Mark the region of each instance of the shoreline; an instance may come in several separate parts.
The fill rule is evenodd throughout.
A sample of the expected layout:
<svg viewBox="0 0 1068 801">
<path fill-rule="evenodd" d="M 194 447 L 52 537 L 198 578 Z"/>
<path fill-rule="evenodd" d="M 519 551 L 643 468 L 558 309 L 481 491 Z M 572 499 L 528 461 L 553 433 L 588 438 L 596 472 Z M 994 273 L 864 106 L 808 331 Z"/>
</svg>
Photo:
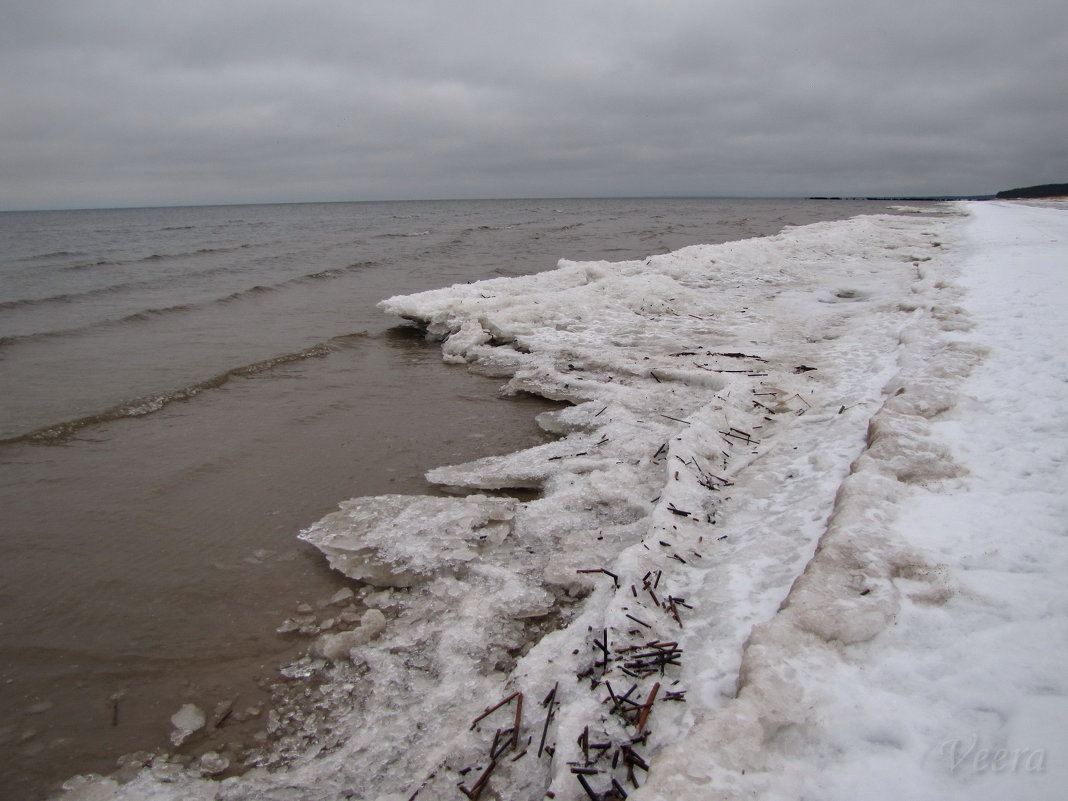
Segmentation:
<svg viewBox="0 0 1068 801">
<path fill-rule="evenodd" d="M 32 443 L 6 445 L 3 469 L 9 545 L 3 705 L 11 723 L 0 728 L 0 751 L 8 755 L 0 784 L 15 796 L 40 797 L 26 783 L 53 786 L 75 772 L 112 771 L 116 755 L 158 749 L 167 743 L 171 716 L 186 702 L 209 712 L 238 689 L 238 658 L 277 652 L 277 626 L 299 601 L 315 606 L 344 581 L 311 546 L 293 541 L 297 531 L 337 508 L 338 499 L 386 492 L 438 493 L 423 478 L 427 468 L 546 441 L 533 416 L 553 406 L 530 396 L 503 403 L 496 397 L 501 383 L 442 363 L 440 349 L 373 306 L 381 297 L 495 275 L 530 274 L 552 267 L 561 252 L 585 258 L 638 258 L 691 244 L 775 233 L 785 226 L 878 210 L 872 203 L 597 202 L 418 205 L 379 208 L 373 216 L 353 206 L 92 215 L 87 219 L 35 221 L 58 226 L 43 242 L 27 218 L 27 237 L 7 237 L 16 252 L 6 298 L 66 295 L 70 275 L 80 282 L 135 277 L 142 264 L 224 280 L 213 289 L 195 280 L 164 304 L 137 282 L 115 293 L 69 301 L 76 320 L 114 317 L 116 328 L 68 331 L 5 347 L 11 389 L 7 409 L 49 394 L 61 408 L 83 400 L 83 374 L 110 388 L 110 403 L 167 389 L 154 369 L 204 360 L 213 366 L 190 380 L 226 373 L 235 365 L 272 365 L 267 371 L 237 367 L 238 377 L 146 415 L 92 426 L 58 448 Z M 5 331 L 48 329 L 51 302 L 4 311 Z M 255 351 L 232 358 L 209 348 L 221 332 L 239 327 Z M 118 251 L 99 252 L 82 227 L 131 230 Z M 303 335 L 331 345 L 320 358 L 289 360 Z M 104 370 L 108 363 L 141 365 L 130 372 Z M 110 696 L 123 693 L 116 727 Z M 40 291 L 31 293 L 23 280 L 32 276 Z M 160 318 L 150 310 L 178 305 Z M 228 724 L 247 706 L 243 697 Z M 280 665 L 266 664 L 267 679 Z M 92 352 L 90 363 L 73 357 Z"/>
<path fill-rule="evenodd" d="M 382 589 L 367 596 L 384 622 L 357 628 L 351 641 L 324 641 L 324 674 L 352 711 L 318 755 L 297 759 L 284 774 L 301 798 L 447 796 L 460 784 L 471 794 L 491 785 L 522 797 L 582 798 L 585 784 L 605 792 L 617 783 L 637 798 L 730 796 L 722 779 L 767 792 L 778 780 L 767 752 L 767 722 L 783 731 L 803 724 L 816 743 L 823 734 L 798 703 L 809 685 L 775 673 L 810 640 L 864 648 L 898 615 L 902 581 L 916 582 L 935 599 L 945 590 L 939 574 L 899 572 L 904 563 L 882 539 L 904 493 L 959 480 L 938 448 L 906 424 L 952 408 L 957 386 L 982 359 L 976 348 L 936 349 L 971 324 L 953 280 L 971 245 L 960 216 L 921 220 L 888 216 L 806 226 L 763 239 L 689 248 L 637 262 L 563 262 L 555 272 L 462 286 L 384 301 L 386 311 L 420 321 L 444 340 L 444 355 L 486 374 L 511 376 L 508 387 L 573 404 L 538 421 L 562 439 L 523 452 L 430 471 L 430 481 L 477 494 L 449 499 L 361 499 L 304 534 L 339 565 L 362 572 L 370 559 Z M 204 797 L 251 798 L 276 786 L 270 774 L 258 771 L 218 784 L 186 776 L 166 788 L 147 770 L 122 787 L 90 779 L 65 797 L 99 791 L 123 798 Z M 696 744 L 732 731 L 741 736 L 696 765 L 691 757 Z M 523 503 L 476 493 L 518 487 L 540 489 L 541 498 Z M 803 784 L 806 774 L 788 758 L 776 767 Z M 858 561 L 851 542 L 881 556 Z M 930 379 L 931 358 L 945 374 Z M 892 492 L 866 483 L 897 482 Z M 417 721 L 414 733 L 393 721 Z M 387 708 L 390 722 L 371 716 Z"/>
</svg>

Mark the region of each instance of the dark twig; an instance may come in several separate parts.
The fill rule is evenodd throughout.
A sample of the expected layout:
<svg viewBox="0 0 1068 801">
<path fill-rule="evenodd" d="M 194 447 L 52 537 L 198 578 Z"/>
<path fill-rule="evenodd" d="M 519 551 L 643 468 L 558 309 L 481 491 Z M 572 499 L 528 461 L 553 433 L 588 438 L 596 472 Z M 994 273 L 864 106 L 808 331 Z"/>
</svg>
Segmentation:
<svg viewBox="0 0 1068 801">
<path fill-rule="evenodd" d="M 518 746 L 518 740 L 522 723 L 523 703 L 523 693 L 518 693 L 517 700 L 511 747 L 514 751 Z"/>
<path fill-rule="evenodd" d="M 521 693 L 517 691 L 513 693 L 492 707 L 488 708 L 473 721 L 471 725 L 471 731 L 475 728 L 479 722 L 517 697 L 521 696 Z"/>
<path fill-rule="evenodd" d="M 645 704 L 637 725 L 637 732 L 639 735 L 643 732 L 653 705 L 655 702 L 657 694 L 660 688 L 660 684 L 658 681 L 653 687 Z"/>
<path fill-rule="evenodd" d="M 545 749 L 545 742 L 549 725 L 553 716 L 554 712 L 555 699 L 558 688 L 558 683 L 556 683 L 542 704 L 543 707 L 548 707 L 539 745 L 538 755 L 539 759 Z"/>
<path fill-rule="evenodd" d="M 602 801 L 599 797 L 592 789 L 582 774 L 576 774 L 576 778 L 588 796 L 593 801 Z"/>
<path fill-rule="evenodd" d="M 667 419 L 684 424 L 688 425 L 690 424 L 688 421 L 677 418 L 659 412 L 659 415 Z"/>
<path fill-rule="evenodd" d="M 603 568 L 596 568 L 594 569 L 582 569 L 576 570 L 576 574 L 585 574 L 602 573 L 612 578 L 617 589 L 620 587 L 618 575 Z"/>
</svg>

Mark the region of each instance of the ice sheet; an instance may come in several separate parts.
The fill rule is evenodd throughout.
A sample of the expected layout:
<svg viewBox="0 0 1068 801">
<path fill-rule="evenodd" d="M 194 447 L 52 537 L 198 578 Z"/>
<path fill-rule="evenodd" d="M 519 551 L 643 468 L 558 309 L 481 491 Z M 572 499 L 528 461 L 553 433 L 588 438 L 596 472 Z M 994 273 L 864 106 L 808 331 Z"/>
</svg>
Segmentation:
<svg viewBox="0 0 1068 801">
<path fill-rule="evenodd" d="M 1067 753 L 1055 722 L 1065 706 L 1066 595 L 1063 588 L 1065 452 L 1064 281 L 1055 274 L 1065 252 L 1065 212 L 1009 204 L 955 206 L 925 217 L 873 216 L 794 229 L 774 237 L 697 247 L 633 262 L 567 263 L 548 273 L 459 286 L 383 301 L 384 311 L 415 321 L 441 342 L 445 359 L 508 378 L 507 392 L 533 392 L 572 403 L 540 420 L 561 439 L 529 451 L 431 470 L 430 480 L 472 494 L 442 499 L 357 498 L 304 534 L 343 572 L 387 587 L 364 596 L 383 615 L 373 633 L 325 643 L 313 668 L 329 681 L 338 714 L 328 733 L 299 725 L 276 745 L 277 773 L 261 769 L 220 782 L 155 765 L 121 787 L 104 780 L 81 783 L 72 798 L 431 799 L 472 796 L 572 801 L 625 788 L 631 799 L 959 797 L 1035 797 L 1062 782 Z M 483 494 L 509 488 L 537 489 L 538 499 L 522 502 Z M 1043 378 L 1033 396 L 1023 389 L 1041 365 Z"/>
</svg>

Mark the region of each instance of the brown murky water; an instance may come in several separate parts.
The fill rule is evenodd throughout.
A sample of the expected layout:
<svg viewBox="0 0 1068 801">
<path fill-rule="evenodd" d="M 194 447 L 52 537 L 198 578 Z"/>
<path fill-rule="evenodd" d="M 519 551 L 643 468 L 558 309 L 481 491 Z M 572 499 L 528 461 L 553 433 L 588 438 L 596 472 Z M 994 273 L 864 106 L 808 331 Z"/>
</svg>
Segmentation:
<svg viewBox="0 0 1068 801">
<path fill-rule="evenodd" d="M 166 748 L 170 716 L 189 701 L 207 710 L 236 695 L 238 713 L 264 704 L 261 683 L 306 647 L 304 638 L 278 636 L 274 630 L 303 602 L 315 608 L 345 584 L 313 549 L 294 539 L 296 533 L 353 495 L 432 492 L 421 475 L 430 467 L 545 441 L 532 418 L 550 405 L 535 398 L 498 399 L 499 383 L 441 363 L 437 349 L 404 332 L 386 332 L 375 343 L 361 337 L 330 355 L 236 381 L 207 396 L 169 406 L 151 419 L 118 420 L 84 431 L 82 437 L 59 445 L 10 445 L 0 466 L 0 502 L 5 510 L 5 529 L 19 534 L 5 545 L 5 573 L 36 587 L 34 607 L 19 609 L 6 598 L 0 668 L 5 797 L 30 797 L 50 782 L 76 772 L 110 772 L 119 753 Z M 229 727 L 224 736 L 250 738 L 262 728 L 262 714 L 241 728 Z"/>
</svg>

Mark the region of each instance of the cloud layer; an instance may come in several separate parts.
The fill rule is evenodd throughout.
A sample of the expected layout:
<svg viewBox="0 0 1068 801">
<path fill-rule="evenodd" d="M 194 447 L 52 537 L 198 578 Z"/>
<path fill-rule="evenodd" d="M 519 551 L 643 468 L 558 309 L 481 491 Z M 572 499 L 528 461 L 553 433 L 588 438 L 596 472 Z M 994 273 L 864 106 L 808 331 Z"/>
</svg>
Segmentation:
<svg viewBox="0 0 1068 801">
<path fill-rule="evenodd" d="M 1061 0 L 1022 0 L 1014 4 L 977 4 L 963 0 L 903 0 L 895 4 L 858 4 L 853 0 L 716 0 L 512 3 L 505 0 L 303 0 L 190 0 L 180 3 L 110 0 L 11 1 L 0 36 L 0 209 L 183 203 L 522 196 L 898 194 L 984 193 L 1019 185 L 1068 180 L 1068 20 Z"/>
</svg>

